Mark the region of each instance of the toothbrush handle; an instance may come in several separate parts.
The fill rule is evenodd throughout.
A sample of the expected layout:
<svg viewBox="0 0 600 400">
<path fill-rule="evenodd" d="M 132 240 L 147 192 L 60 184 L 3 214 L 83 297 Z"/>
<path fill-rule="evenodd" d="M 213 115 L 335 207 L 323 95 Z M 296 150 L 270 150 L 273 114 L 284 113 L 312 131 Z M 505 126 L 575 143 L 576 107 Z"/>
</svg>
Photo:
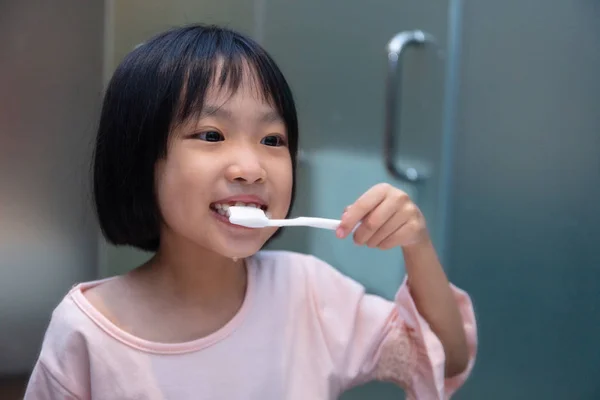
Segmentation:
<svg viewBox="0 0 600 400">
<path fill-rule="evenodd" d="M 312 227 L 332 230 L 336 230 L 341 222 L 340 220 L 322 218 L 310 217 L 300 217 L 306 225 Z"/>
<path fill-rule="evenodd" d="M 317 228 L 327 229 L 332 230 L 336 230 L 341 222 L 340 220 L 322 218 L 312 217 L 300 217 L 291 219 L 283 220 L 271 220 L 279 226 L 307 226 Z"/>
<path fill-rule="evenodd" d="M 303 221 L 303 225 L 318 228 L 328 229 L 333 230 L 337 230 L 342 220 L 328 219 L 324 218 L 304 217 L 300 217 L 296 219 Z M 359 222 L 351 231 L 353 234 L 360 226 L 362 222 Z"/>
</svg>

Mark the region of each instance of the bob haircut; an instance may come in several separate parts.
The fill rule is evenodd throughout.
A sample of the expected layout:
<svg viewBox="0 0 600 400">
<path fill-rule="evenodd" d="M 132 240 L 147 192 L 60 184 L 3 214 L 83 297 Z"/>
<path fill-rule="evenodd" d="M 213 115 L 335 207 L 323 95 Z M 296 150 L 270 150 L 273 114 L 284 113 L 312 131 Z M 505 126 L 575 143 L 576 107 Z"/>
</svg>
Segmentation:
<svg viewBox="0 0 600 400">
<path fill-rule="evenodd" d="M 169 135 L 173 127 L 200 112 L 207 92 L 213 84 L 233 94 L 243 83 L 245 71 L 251 70 L 257 94 L 277 110 L 285 124 L 288 136 L 288 146 L 292 162 L 293 179 L 291 209 L 294 201 L 296 188 L 296 158 L 298 143 L 298 124 L 296 110 L 290 87 L 276 64 L 266 51 L 252 39 L 231 30 L 214 26 L 190 25 L 161 33 L 135 49 L 125 57 L 112 76 L 104 97 L 97 134 L 93 159 L 93 198 L 101 230 L 107 241 L 115 245 L 128 245 L 147 251 L 157 251 L 160 240 L 161 215 L 155 192 L 155 163 L 166 156 Z"/>
</svg>

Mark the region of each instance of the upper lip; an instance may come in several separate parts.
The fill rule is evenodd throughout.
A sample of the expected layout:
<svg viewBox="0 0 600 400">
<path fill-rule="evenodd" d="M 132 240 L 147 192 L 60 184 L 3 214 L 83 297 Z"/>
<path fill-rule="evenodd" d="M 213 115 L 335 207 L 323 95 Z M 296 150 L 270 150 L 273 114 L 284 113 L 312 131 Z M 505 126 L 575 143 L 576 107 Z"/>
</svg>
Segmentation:
<svg viewBox="0 0 600 400">
<path fill-rule="evenodd" d="M 249 204 L 249 203 L 256 204 L 263 207 L 267 207 L 267 202 L 262 198 L 258 196 L 254 195 L 235 195 L 218 200 L 213 202 L 213 204 L 217 203 L 222 204 L 239 202 Z"/>
</svg>

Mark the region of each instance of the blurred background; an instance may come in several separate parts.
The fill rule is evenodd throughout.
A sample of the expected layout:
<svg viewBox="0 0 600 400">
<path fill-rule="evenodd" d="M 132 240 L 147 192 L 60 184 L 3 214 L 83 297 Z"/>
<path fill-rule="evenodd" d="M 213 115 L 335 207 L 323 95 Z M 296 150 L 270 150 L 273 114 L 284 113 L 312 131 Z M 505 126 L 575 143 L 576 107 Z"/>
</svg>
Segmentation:
<svg viewBox="0 0 600 400">
<path fill-rule="evenodd" d="M 152 35 L 173 26 L 197 22 L 222 24 L 249 34 L 269 50 L 289 79 L 299 107 L 302 153 L 299 166 L 297 215 L 336 217 L 344 207 L 372 185 L 385 180 L 409 192 L 423 210 L 451 281 L 471 293 L 479 323 L 480 347 L 474 373 L 455 399 L 600 399 L 600 344 L 600 234 L 600 2 L 593 0 L 452 0 L 430 1 L 394 0 L 174 0 L 75 1 L 1 0 L 0 5 L 0 399 L 18 399 L 37 356 L 51 312 L 72 284 L 124 272 L 146 260 L 150 254 L 106 245 L 100 237 L 91 206 L 89 191 L 89 163 L 103 88 L 124 55 Z M 330 232 L 297 228 L 286 232 L 271 247 L 314 253 L 365 285 L 369 291 L 391 299 L 405 274 L 400 251 L 383 252 L 353 247 L 351 242 L 336 240 Z M 398 399 L 403 392 L 386 384 L 369 384 L 344 395 L 343 399 Z"/>
</svg>

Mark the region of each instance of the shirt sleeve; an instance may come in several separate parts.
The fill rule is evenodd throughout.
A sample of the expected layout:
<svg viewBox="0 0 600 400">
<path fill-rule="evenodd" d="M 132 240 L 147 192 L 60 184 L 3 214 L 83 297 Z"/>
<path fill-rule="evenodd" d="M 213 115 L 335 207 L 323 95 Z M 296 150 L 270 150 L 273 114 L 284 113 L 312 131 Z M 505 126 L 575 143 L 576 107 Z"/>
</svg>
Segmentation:
<svg viewBox="0 0 600 400">
<path fill-rule="evenodd" d="M 34 368 L 28 383 L 25 395 L 23 400 L 78 400 L 78 398 L 72 393 L 55 378 L 42 363 L 38 361 Z"/>
<path fill-rule="evenodd" d="M 29 380 L 24 400 L 85 399 L 92 397 L 89 392 L 90 382 L 89 357 L 86 344 L 86 339 L 76 326 L 81 324 L 71 299 L 64 299 L 53 312 L 49 325 L 45 333 L 39 357 Z"/>
<path fill-rule="evenodd" d="M 408 399 L 426 399 L 437 400 L 448 399 L 465 381 L 473 368 L 477 345 L 476 325 L 472 304 L 468 295 L 457 287 L 451 286 L 462 316 L 469 350 L 469 364 L 464 372 L 450 379 L 445 378 L 445 357 L 442 345 L 425 320 L 418 312 L 405 279 L 398 291 L 394 302 L 366 293 L 364 287 L 341 273 L 326 263 L 313 257 L 313 261 L 308 269 L 309 288 L 321 331 L 332 362 L 340 392 L 372 380 L 377 380 L 393 382 L 404 389 Z"/>
</svg>

